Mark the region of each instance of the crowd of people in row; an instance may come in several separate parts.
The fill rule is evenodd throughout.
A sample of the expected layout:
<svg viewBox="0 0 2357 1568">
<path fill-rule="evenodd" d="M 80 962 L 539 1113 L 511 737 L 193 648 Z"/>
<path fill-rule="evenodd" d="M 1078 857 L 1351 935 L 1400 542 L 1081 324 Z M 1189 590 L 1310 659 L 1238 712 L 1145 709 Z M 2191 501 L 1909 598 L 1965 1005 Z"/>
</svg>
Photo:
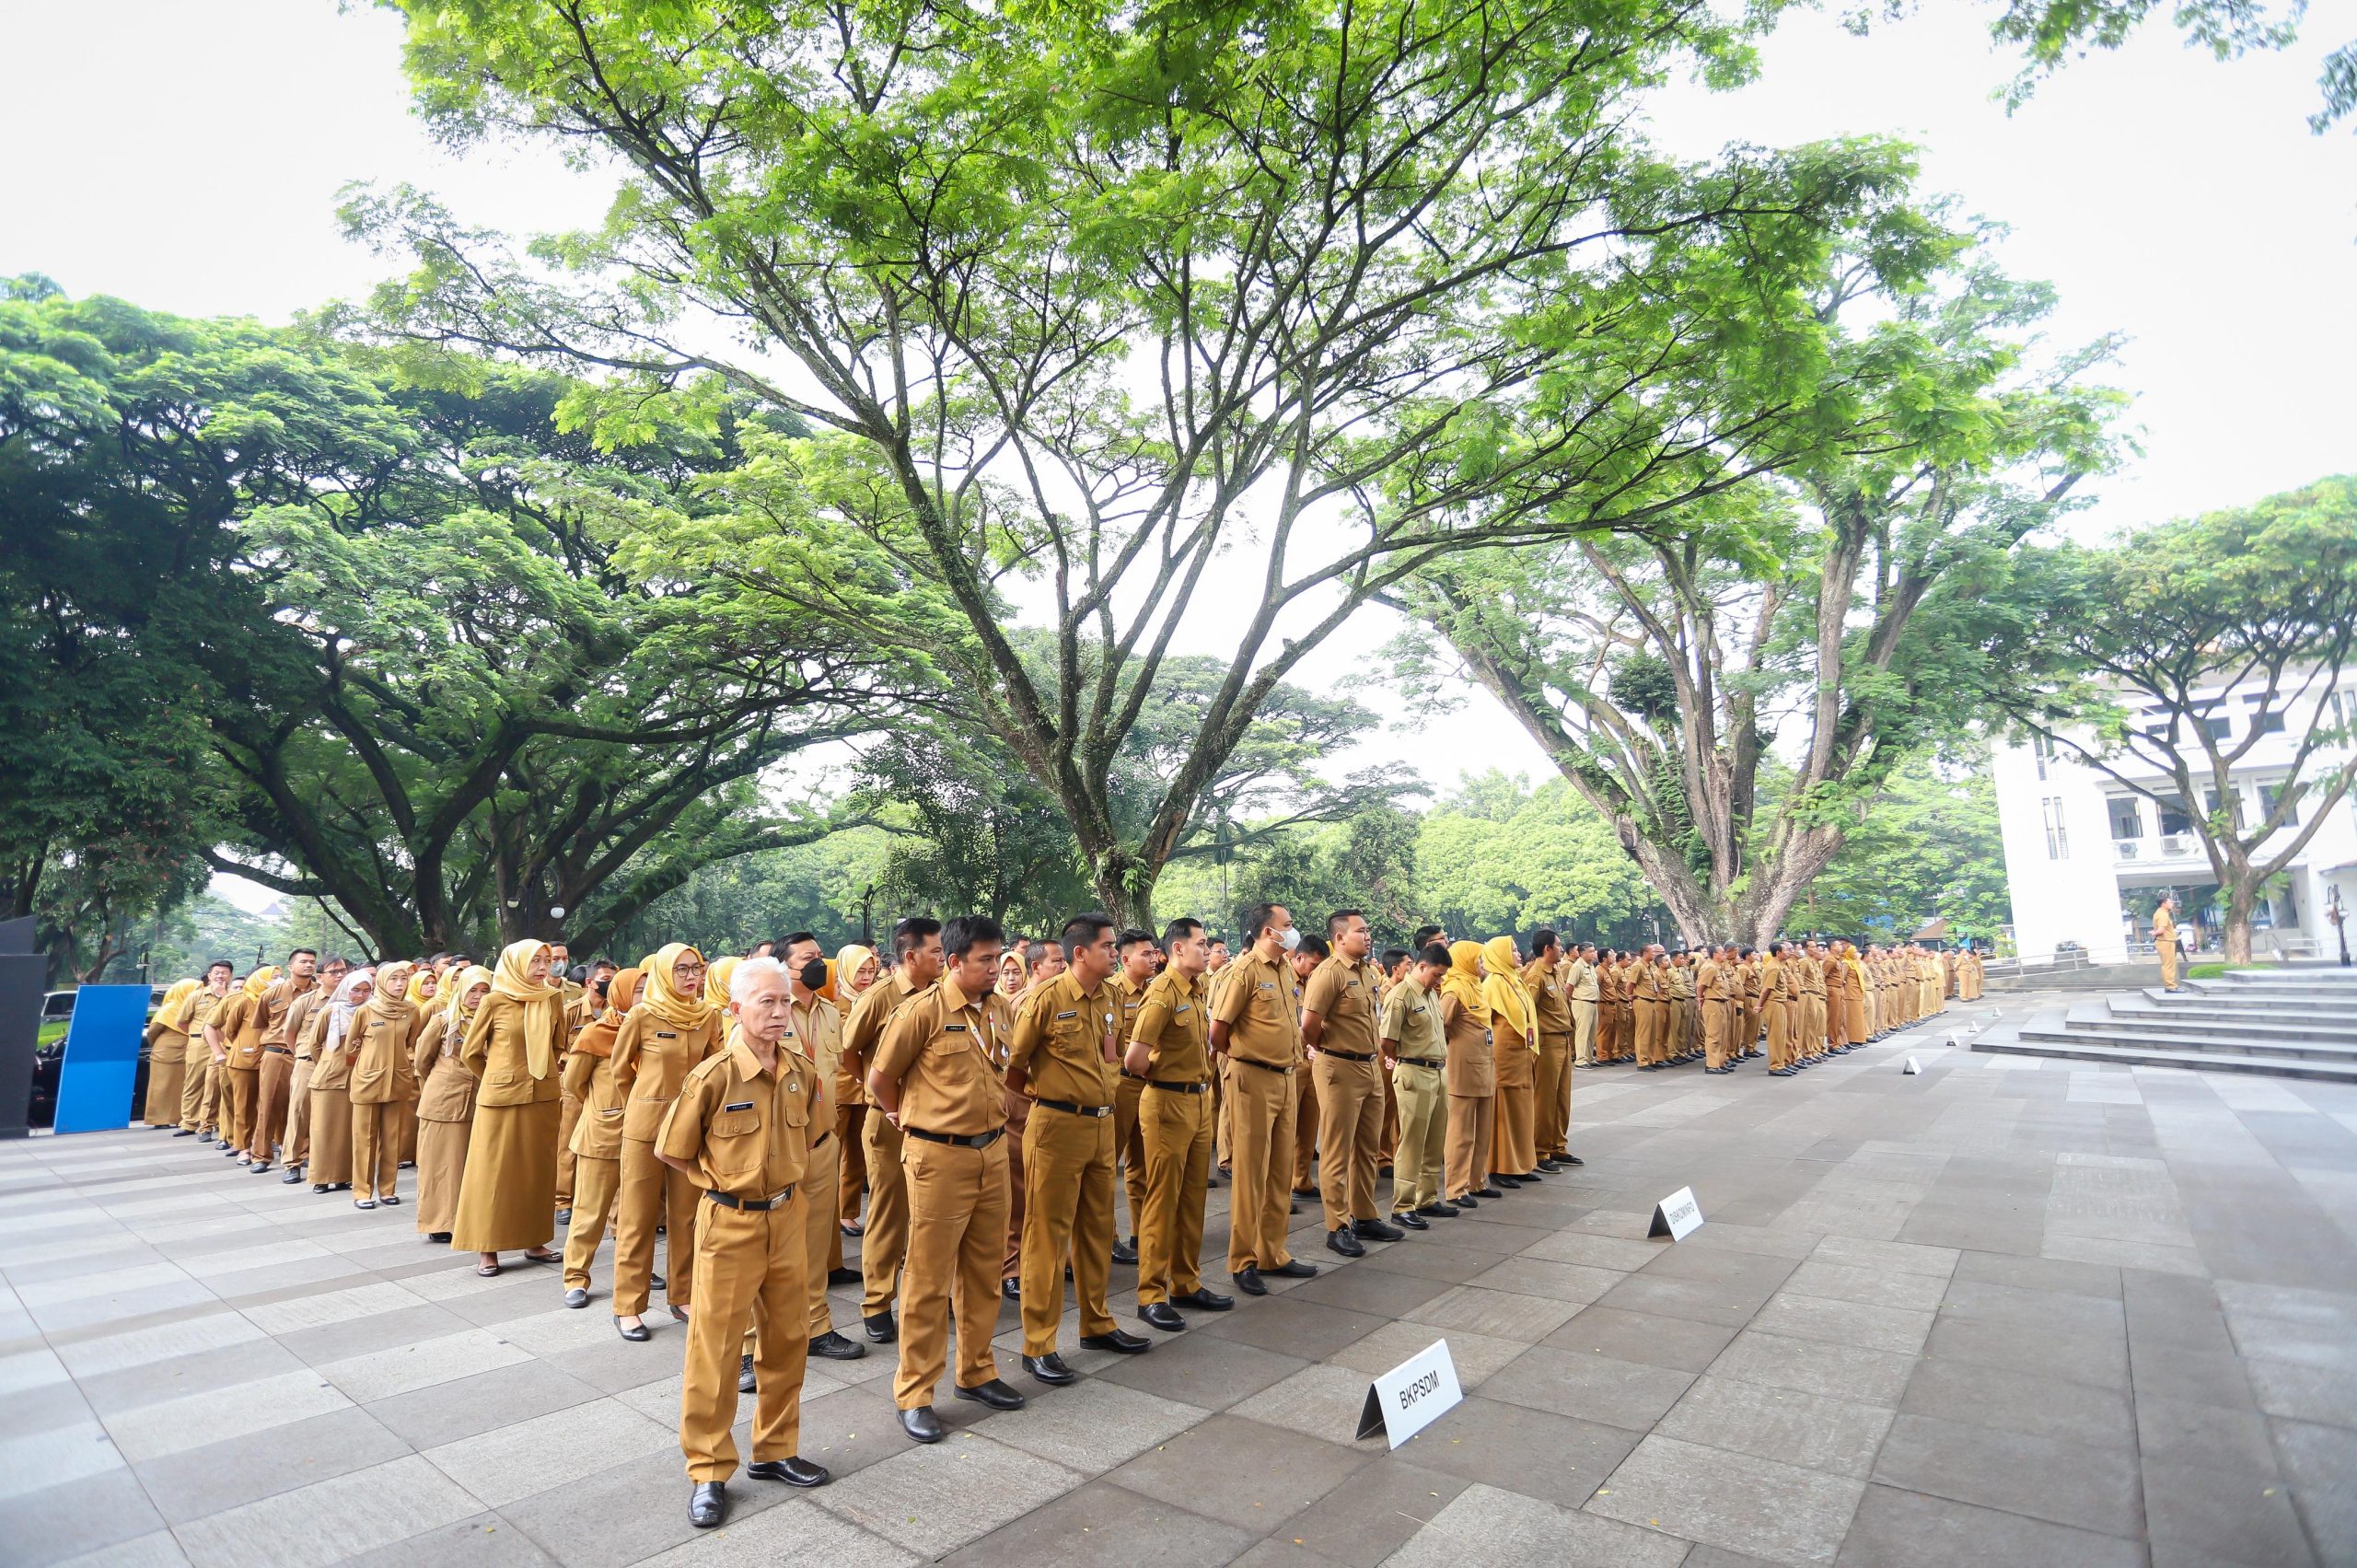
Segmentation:
<svg viewBox="0 0 2357 1568">
<path fill-rule="evenodd" d="M 861 1337 L 897 1348 L 894 1403 L 912 1441 L 945 1434 L 932 1403 L 956 1336 L 953 1393 L 1000 1411 L 1021 1408 L 991 1348 L 1002 1299 L 1021 1304 L 1023 1370 L 1043 1385 L 1074 1381 L 1057 1338 L 1070 1282 L 1084 1347 L 1137 1355 L 1154 1345 L 1110 1316 L 1110 1269 L 1135 1266 L 1139 1319 L 1165 1334 L 1237 1304 L 1201 1275 L 1207 1191 L 1232 1181 L 1226 1269 L 1242 1294 L 1318 1272 L 1287 1247 L 1299 1200 L 1320 1205 L 1327 1249 L 1354 1258 L 1583 1163 L 1568 1150 L 1573 1072 L 1619 1063 L 1726 1074 L 1765 1051 L 1771 1075 L 1790 1076 L 1980 991 L 1977 957 L 1845 943 L 1618 952 L 1539 931 L 1472 943 L 1431 925 L 1378 957 L 1364 916 L 1344 909 L 1308 934 L 1281 904 L 1248 911 L 1237 951 L 1190 918 L 1154 935 L 1086 912 L 1050 938 L 1010 937 L 987 916 L 901 920 L 885 953 L 796 934 L 718 960 L 677 942 L 626 967 L 601 958 L 575 970 L 563 942 L 514 942 L 486 969 L 462 954 L 364 965 L 304 950 L 239 979 L 226 960 L 171 988 L 153 1020 L 147 1120 L 257 1172 L 373 1210 L 401 1205 L 399 1170 L 415 1167 L 416 1230 L 499 1274 L 505 1254 L 560 1267 L 565 1306 L 589 1305 L 596 1256 L 610 1237 L 612 1318 L 622 1340 L 644 1343 L 652 1293 L 687 1327 L 680 1432 L 697 1526 L 725 1517 L 737 1394 L 757 1394 L 749 1475 L 810 1487 L 830 1478 L 798 1455 L 799 1396 L 807 1356 L 857 1359 L 868 1347 L 834 1327 L 829 1285 L 861 1285 Z"/>
</svg>

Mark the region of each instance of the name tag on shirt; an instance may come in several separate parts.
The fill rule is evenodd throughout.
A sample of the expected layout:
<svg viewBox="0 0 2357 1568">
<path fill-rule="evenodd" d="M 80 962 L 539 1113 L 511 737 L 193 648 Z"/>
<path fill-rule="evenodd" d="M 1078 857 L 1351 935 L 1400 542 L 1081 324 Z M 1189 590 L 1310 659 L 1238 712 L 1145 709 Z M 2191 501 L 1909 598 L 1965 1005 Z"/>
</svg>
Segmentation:
<svg viewBox="0 0 2357 1568">
<path fill-rule="evenodd" d="M 725 1104 L 724 1112 L 731 1112 L 744 1110 L 750 1110 L 755 1109 L 755 1101 L 746 1101 Z"/>
<path fill-rule="evenodd" d="M 659 1030 L 656 1032 L 656 1039 L 674 1040 L 679 1037 L 674 1031 L 663 1031 Z"/>
<path fill-rule="evenodd" d="M 1271 981 L 1260 982 L 1260 989 L 1275 989 L 1275 984 Z"/>
<path fill-rule="evenodd" d="M 1182 1015 L 1191 1009 L 1191 1004 L 1180 1004 L 1173 1009 L 1173 1016 Z"/>
<path fill-rule="evenodd" d="M 1076 1017 L 1076 1010 L 1068 1010 L 1056 1015 L 1056 1021 L 1062 1021 Z"/>
<path fill-rule="evenodd" d="M 968 1026 L 962 1023 L 944 1025 L 944 1033 L 958 1033 L 968 1032 Z"/>
</svg>

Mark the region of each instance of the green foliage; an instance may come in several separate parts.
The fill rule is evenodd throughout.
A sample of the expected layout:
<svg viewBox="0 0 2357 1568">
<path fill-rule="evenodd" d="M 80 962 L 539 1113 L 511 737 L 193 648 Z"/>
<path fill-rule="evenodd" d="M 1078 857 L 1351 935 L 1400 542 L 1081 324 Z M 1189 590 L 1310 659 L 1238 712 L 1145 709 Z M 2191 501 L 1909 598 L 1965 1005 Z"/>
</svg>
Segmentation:
<svg viewBox="0 0 2357 1568">
<path fill-rule="evenodd" d="M 1892 772 L 1873 808 L 1846 835 L 1840 850 L 1803 892 L 1787 923 L 1798 928 L 1873 937 L 1876 940 L 1906 939 L 1933 919 L 1945 917 L 1957 935 L 1992 940 L 2012 917 L 1993 783 L 1986 769 L 1952 772 L 1920 756 Z"/>
</svg>

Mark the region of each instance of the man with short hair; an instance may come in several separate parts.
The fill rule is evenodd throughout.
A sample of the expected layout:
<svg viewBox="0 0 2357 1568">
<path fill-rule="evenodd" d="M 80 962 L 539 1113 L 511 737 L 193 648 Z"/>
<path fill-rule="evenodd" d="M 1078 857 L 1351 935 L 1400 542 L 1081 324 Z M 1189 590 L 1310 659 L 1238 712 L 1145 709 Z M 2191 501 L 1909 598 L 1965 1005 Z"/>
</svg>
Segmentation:
<svg viewBox="0 0 2357 1568">
<path fill-rule="evenodd" d="M 1267 1295 L 1263 1272 L 1295 1278 L 1315 1276 L 1318 1268 L 1293 1258 L 1285 1242 L 1290 1207 L 1286 1188 L 1292 1162 L 1294 1101 L 1289 1087 L 1300 1050 L 1299 1022 L 1292 999 L 1293 979 L 1286 958 L 1301 941 L 1289 909 L 1266 902 L 1248 911 L 1246 923 L 1253 936 L 1250 950 L 1230 964 L 1212 1013 L 1212 1049 L 1222 1058 L 1232 1120 L 1232 1150 L 1236 1178 L 1228 1253 L 1230 1272 L 1246 1295 Z"/>
<path fill-rule="evenodd" d="M 1543 1174 L 1559 1173 L 1568 1132 L 1573 1021 L 1561 976 L 1562 955 L 1561 940 L 1552 929 L 1540 926 L 1530 934 L 1530 956 L 1522 969 L 1522 979 L 1532 998 L 1537 1034 L 1534 1086 L 1533 1153 L 1537 1170 Z"/>
<path fill-rule="evenodd" d="M 318 957 L 314 949 L 297 947 L 289 956 L 284 974 L 265 991 L 260 1001 L 261 1055 L 259 1062 L 254 1121 L 247 1149 L 248 1169 L 258 1174 L 268 1170 L 278 1155 L 288 1120 L 294 1077 L 294 1044 L 287 1031 L 295 1001 L 315 990 Z"/>
<path fill-rule="evenodd" d="M 2163 895 L 2156 908 L 2153 923 L 2153 934 L 2165 990 L 2172 992 L 2177 990 L 2179 959 L 2177 922 L 2176 916 L 2177 903 L 2173 892 Z"/>
<path fill-rule="evenodd" d="M 902 1165 L 903 1140 L 898 1124 L 873 1111 L 863 1119 L 862 1134 L 870 1186 L 869 1209 L 860 1250 L 864 1282 L 863 1329 L 871 1342 L 891 1342 L 896 1337 L 893 1306 L 908 1246 L 909 1208 Z M 865 1080 L 871 1074 L 876 1053 L 890 1018 L 912 995 L 935 984 L 944 969 L 939 921 L 912 915 L 896 924 L 890 944 L 897 962 L 859 998 L 844 1026 L 842 1049 L 845 1066 Z"/>
<path fill-rule="evenodd" d="M 1000 1076 L 993 1040 L 1008 1025 L 1003 1003 L 991 1006 L 1003 945 L 1002 928 L 987 915 L 966 915 L 916 935 L 903 950 L 912 968 L 930 961 L 938 975 L 895 1009 L 882 1034 L 867 1080 L 875 1115 L 901 1137 L 908 1237 L 894 1398 L 904 1434 L 920 1444 L 937 1443 L 946 1433 L 931 1403 L 946 1359 L 948 1331 L 954 1316 L 958 1353 L 955 1395 L 1001 1411 L 1023 1408 L 1025 1399 L 998 1376 L 992 1345 L 1000 1298 L 997 1281 L 1008 1202 L 1005 1144 L 1007 1090 Z"/>
<path fill-rule="evenodd" d="M 823 950 L 815 934 L 801 930 L 770 945 L 787 975 L 791 1002 L 790 1033 L 801 1052 L 816 1064 L 820 1078 L 819 1118 L 809 1131 L 810 1163 L 806 1177 L 808 1259 L 806 1278 L 808 1304 L 809 1353 L 830 1359 L 847 1360 L 864 1358 L 865 1347 L 833 1330 L 828 1285 L 858 1282 L 859 1272 L 844 1268 L 838 1222 L 840 1164 L 832 1144 L 835 1118 L 830 1095 L 842 1051 L 842 1018 L 834 1003 L 820 993 L 829 980 Z"/>
<path fill-rule="evenodd" d="M 319 966 L 317 983 L 291 1003 L 284 1025 L 284 1038 L 293 1049 L 293 1071 L 289 1087 L 290 1103 L 285 1138 L 284 1184 L 301 1184 L 309 1155 L 310 1085 L 319 1034 L 309 1027 L 350 970 L 350 960 L 335 955 Z"/>
<path fill-rule="evenodd" d="M 1329 914 L 1327 924 L 1330 953 L 1313 971 L 1304 989 L 1302 1026 L 1303 1042 L 1314 1053 L 1309 1073 L 1316 1086 L 1318 1147 L 1322 1151 L 1318 1187 L 1329 1249 L 1346 1257 L 1364 1256 L 1364 1240 L 1388 1242 L 1402 1239 L 1403 1230 L 1378 1218 L 1375 1202 L 1376 1167 L 1384 1109 L 1377 1057 L 1376 974 L 1367 959 L 1373 938 L 1363 912 L 1347 908 Z"/>
<path fill-rule="evenodd" d="M 219 1090 L 215 1058 L 208 1032 L 214 1012 L 226 1003 L 234 979 L 234 965 L 227 959 L 215 959 L 205 968 L 202 991 L 191 1000 L 183 1019 L 187 1036 L 179 1132 L 175 1135 L 202 1135 L 210 1139 L 215 1132 Z"/>
<path fill-rule="evenodd" d="M 1126 1241 L 1117 1228 L 1111 1254 L 1114 1264 L 1134 1265 L 1138 1260 L 1137 1231 L 1146 1195 L 1144 1144 L 1140 1122 L 1145 1079 L 1120 1066 L 1115 1087 L 1114 1137 L 1116 1161 L 1120 1170 L 1131 1226 Z M 1135 1020 L 1146 992 L 1158 971 L 1159 950 L 1152 932 L 1133 928 L 1121 931 L 1115 939 L 1120 966 L 1109 982 L 1119 1004 L 1115 1039 L 1117 1051 L 1125 1049 L 1133 1033 Z"/>
<path fill-rule="evenodd" d="M 1319 1110 L 1314 1074 L 1306 1054 L 1296 1061 L 1302 1069 L 1292 1077 L 1290 1088 L 1294 1105 L 1295 1143 L 1288 1211 L 1298 1213 L 1297 1199 L 1319 1197 L 1319 1190 L 1312 1172 L 1318 1153 Z M 1324 939 L 1312 933 L 1302 933 L 1299 946 L 1288 955 L 1296 1017 L 1301 1013 L 1301 998 L 1310 977 L 1331 952 Z"/>
<path fill-rule="evenodd" d="M 1400 1136 L 1394 1161 L 1393 1222 L 1409 1229 L 1429 1229 L 1430 1219 L 1455 1217 L 1461 1210 L 1444 1199 L 1445 1155 L 1447 1123 L 1446 1082 L 1446 1045 L 1435 993 L 1451 964 L 1447 948 L 1434 943 L 1417 955 L 1406 975 L 1385 997 L 1378 1032 L 1381 1051 L 1398 1091 L 1400 1112 Z"/>
<path fill-rule="evenodd" d="M 1146 1195 L 1138 1232 L 1140 1318 L 1161 1331 L 1180 1331 L 1188 1325 L 1176 1307 L 1186 1305 L 1218 1313 L 1233 1309 L 1233 1299 L 1202 1285 L 1200 1261 L 1212 1144 L 1208 1090 L 1212 1074 L 1203 978 L 1209 955 L 1201 922 L 1182 917 L 1167 925 L 1162 943 L 1170 961 L 1146 990 L 1124 1052 L 1124 1068 L 1146 1082 L 1140 1117 L 1146 1156 Z"/>
<path fill-rule="evenodd" d="M 1573 1024 L 1573 1063 L 1578 1069 L 1596 1066 L 1596 1041 L 1602 990 L 1598 968 L 1598 949 L 1594 943 L 1586 943 L 1571 956 L 1562 972 L 1562 993 L 1567 997 Z"/>
</svg>

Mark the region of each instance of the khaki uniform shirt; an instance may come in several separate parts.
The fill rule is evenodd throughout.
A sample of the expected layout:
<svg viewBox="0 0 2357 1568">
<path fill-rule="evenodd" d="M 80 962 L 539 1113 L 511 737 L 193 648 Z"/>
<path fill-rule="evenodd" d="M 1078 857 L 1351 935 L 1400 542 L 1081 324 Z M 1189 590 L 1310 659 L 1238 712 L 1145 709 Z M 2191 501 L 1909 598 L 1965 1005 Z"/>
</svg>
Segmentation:
<svg viewBox="0 0 2357 1568">
<path fill-rule="evenodd" d="M 1563 972 L 1563 988 L 1569 998 L 1577 1001 L 1602 1001 L 1602 991 L 1597 965 L 1582 958 L 1568 961 Z"/>
<path fill-rule="evenodd" d="M 1212 1019 L 1228 1024 L 1227 1053 L 1241 1061 L 1276 1069 L 1289 1068 L 1298 1061 L 1301 1050 L 1298 1015 L 1294 1004 L 1295 981 L 1284 955 L 1269 961 L 1249 951 L 1229 964 L 1212 1006 Z"/>
<path fill-rule="evenodd" d="M 622 1137 L 638 1142 L 654 1143 L 669 1107 L 693 1068 L 721 1051 L 730 1028 L 726 1014 L 713 1013 L 695 1028 L 684 1028 L 660 1016 L 641 1003 L 625 1015 L 618 1030 L 610 1062 L 614 1083 L 624 1108 Z"/>
<path fill-rule="evenodd" d="M 1446 1041 L 1445 1087 L 1449 1094 L 1477 1098 L 1495 1093 L 1495 1067 L 1490 1031 L 1479 1016 L 1452 998 L 1443 993 L 1437 999 Z"/>
<path fill-rule="evenodd" d="M 1141 998 L 1131 1038 L 1148 1047 L 1147 1079 L 1164 1083 L 1204 1083 L 1211 1075 L 1205 989 L 1200 981 L 1190 985 L 1170 968 L 1149 983 Z"/>
<path fill-rule="evenodd" d="M 886 1027 L 896 1011 L 912 995 L 902 970 L 897 968 L 881 976 L 853 1005 L 844 1023 L 840 1066 L 856 1094 L 842 1100 L 844 1104 L 865 1103 L 865 1079 L 875 1064 L 876 1053 Z"/>
<path fill-rule="evenodd" d="M 771 1199 L 802 1180 L 808 1165 L 808 1138 L 821 1088 L 816 1066 L 781 1041 L 773 1068 L 762 1069 L 750 1046 L 738 1038 L 692 1068 L 657 1130 L 654 1144 L 660 1154 L 694 1165 L 703 1188 L 743 1199 Z"/>
<path fill-rule="evenodd" d="M 1000 1075 L 998 1037 L 1003 1029 L 1003 1014 L 982 1005 L 984 998 L 969 998 L 951 978 L 946 977 L 912 996 L 894 1012 L 877 1049 L 874 1072 L 900 1082 L 900 1113 L 901 1127 L 969 1137 L 999 1130 L 1006 1123 L 1005 1098 Z"/>
<path fill-rule="evenodd" d="M 843 1046 L 843 1016 L 833 1002 L 816 994 L 807 1002 L 797 999 L 792 1002 L 788 1045 L 813 1062 L 824 1079 L 840 1081 Z"/>
<path fill-rule="evenodd" d="M 265 991 L 261 1000 L 261 1019 L 260 1040 L 263 1046 L 289 1046 L 291 1042 L 287 1030 L 293 1005 L 300 998 L 317 991 L 316 981 L 298 982 L 290 978 L 281 979 Z"/>
<path fill-rule="evenodd" d="M 1099 983 L 1093 993 L 1085 992 L 1068 969 L 1045 985 L 1029 990 L 1016 1016 L 1004 1058 L 1008 1072 L 1020 1068 L 1027 1074 L 1027 1091 L 1032 1098 L 1090 1108 L 1112 1104 L 1117 1070 L 1106 1056 L 1118 1049 L 1121 1000 L 1109 979 Z"/>
<path fill-rule="evenodd" d="M 1395 1058 L 1445 1066 L 1447 1055 L 1447 1046 L 1437 999 L 1411 977 L 1394 986 L 1384 1004 L 1378 1034 Z"/>
<path fill-rule="evenodd" d="M 1355 962 L 1331 953 L 1312 973 L 1303 993 L 1303 1008 L 1319 1013 L 1323 1024 L 1319 1049 L 1371 1058 L 1377 1053 L 1373 969 L 1363 961 Z"/>
<path fill-rule="evenodd" d="M 241 990 L 234 992 L 214 1013 L 210 1022 L 222 1033 L 230 1068 L 250 1070 L 258 1068 L 261 1052 L 261 1013 L 260 1000 Z"/>
<path fill-rule="evenodd" d="M 1535 1004 L 1538 1033 L 1542 1040 L 1564 1039 L 1573 1033 L 1573 1019 L 1557 968 L 1540 959 L 1534 959 L 1523 969 L 1523 978 Z"/>
<path fill-rule="evenodd" d="M 293 1053 L 296 1061 L 312 1061 L 319 1034 L 312 1027 L 314 1019 L 323 1013 L 327 998 L 325 988 L 316 985 L 292 1000 L 284 1022 L 282 1040 L 293 1047 Z"/>
</svg>

